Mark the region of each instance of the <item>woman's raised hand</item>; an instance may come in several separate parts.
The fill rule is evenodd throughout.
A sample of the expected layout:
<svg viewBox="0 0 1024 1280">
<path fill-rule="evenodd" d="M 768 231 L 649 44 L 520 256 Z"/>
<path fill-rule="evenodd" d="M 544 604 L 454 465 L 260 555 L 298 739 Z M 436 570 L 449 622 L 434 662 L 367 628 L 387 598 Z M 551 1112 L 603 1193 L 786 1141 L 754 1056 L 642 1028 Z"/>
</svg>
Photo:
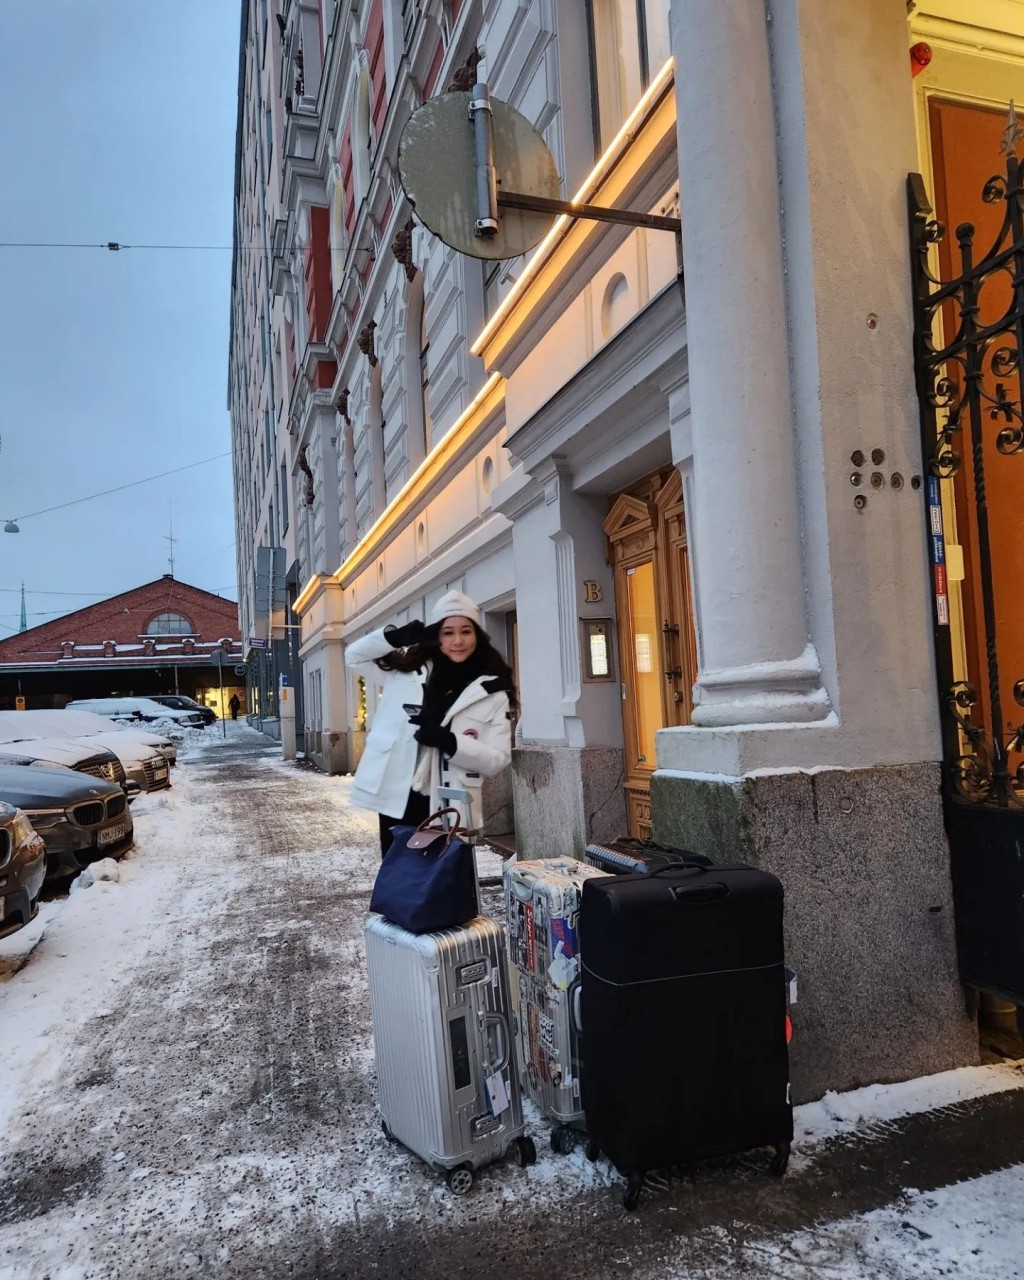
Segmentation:
<svg viewBox="0 0 1024 1280">
<path fill-rule="evenodd" d="M 407 648 L 414 645 L 436 641 L 440 630 L 440 624 L 425 625 L 420 619 L 414 619 L 400 626 L 391 625 L 384 627 L 384 638 L 395 648 Z"/>
</svg>

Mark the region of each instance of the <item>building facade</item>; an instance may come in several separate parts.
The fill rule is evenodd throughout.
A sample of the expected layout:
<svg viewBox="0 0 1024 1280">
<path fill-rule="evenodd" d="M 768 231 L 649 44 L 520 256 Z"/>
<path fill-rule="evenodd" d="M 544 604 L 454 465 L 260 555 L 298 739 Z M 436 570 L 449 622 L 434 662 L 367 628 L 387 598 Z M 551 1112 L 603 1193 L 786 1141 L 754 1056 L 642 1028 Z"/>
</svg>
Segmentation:
<svg viewBox="0 0 1024 1280">
<path fill-rule="evenodd" d="M 192 697 L 224 716 L 230 696 L 237 691 L 244 704 L 245 680 L 238 675 L 243 658 L 235 603 L 164 574 L 156 580 L 19 633 L 0 642 L 0 710 L 60 708 L 73 699 L 179 693 Z"/>
<path fill-rule="evenodd" d="M 289 608 L 299 583 L 291 473 L 294 459 L 291 436 L 283 429 L 292 374 L 282 301 L 271 290 L 271 242 L 280 215 L 287 112 L 304 99 L 293 68 L 282 63 L 279 21 L 268 1 L 242 0 L 239 58 L 239 101 L 236 141 L 229 363 L 227 398 L 231 423 L 240 627 L 245 650 L 250 718 L 267 732 L 279 737 L 278 692 L 282 677 L 295 689 L 301 707 L 301 683 L 298 670 L 298 634 Z"/>
<path fill-rule="evenodd" d="M 1010 583 L 1019 548 L 1009 522 L 1018 470 L 989 492 L 986 552 L 963 467 L 934 459 L 935 384 L 928 380 L 922 277 L 914 272 L 907 181 L 915 173 L 949 225 L 1012 198 L 982 185 L 1004 162 L 998 146 L 1024 49 L 1024 6 L 1017 0 L 756 0 L 481 0 L 337 4 L 288 0 L 275 32 L 284 83 L 303 83 L 286 108 L 270 275 L 283 367 L 282 454 L 290 460 L 307 754 L 330 772 L 353 767 L 378 693 L 345 670 L 345 645 L 372 627 L 422 616 L 453 586 L 473 595 L 517 672 L 521 697 L 509 793 L 493 788 L 489 821 L 496 830 L 512 811 L 521 855 L 580 854 L 586 841 L 631 832 L 772 868 L 788 887 L 787 949 L 802 978 L 793 1078 L 799 1096 L 971 1062 L 978 1048 L 958 983 L 948 840 L 953 780 L 984 770 L 974 728 L 999 738 L 987 621 L 999 613 L 1007 731 L 995 765 L 1006 796 L 1021 754 L 1011 715 L 1024 666 L 1019 604 L 970 584 L 980 556 L 999 561 L 989 580 Z M 436 93 L 468 90 L 477 77 L 535 124 L 552 152 L 567 200 L 682 217 L 682 273 L 671 233 L 561 216 L 526 258 L 494 264 L 451 251 L 415 220 L 398 177 L 401 133 L 413 110 Z M 1016 347 L 969 383 L 1010 430 L 993 449 L 1011 468 L 1020 413 Z M 972 723 L 950 726 L 944 667 L 963 685 L 990 690 Z M 947 243 L 929 230 L 928 269 L 955 275 Z"/>
</svg>

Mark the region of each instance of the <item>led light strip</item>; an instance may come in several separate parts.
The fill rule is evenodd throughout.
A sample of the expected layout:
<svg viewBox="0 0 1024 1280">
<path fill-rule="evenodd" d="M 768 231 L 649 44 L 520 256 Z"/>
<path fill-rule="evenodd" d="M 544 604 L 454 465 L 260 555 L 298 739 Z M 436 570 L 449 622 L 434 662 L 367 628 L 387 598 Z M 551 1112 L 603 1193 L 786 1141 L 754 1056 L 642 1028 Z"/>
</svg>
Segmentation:
<svg viewBox="0 0 1024 1280">
<path fill-rule="evenodd" d="M 577 192 L 572 198 L 571 203 L 580 204 L 587 202 L 618 159 L 625 144 L 632 140 L 634 133 L 671 81 L 674 71 L 674 61 L 671 57 L 661 68 Z M 519 302 L 526 288 L 547 261 L 551 251 L 574 219 L 568 214 L 559 214 L 510 292 L 506 296 L 470 348 L 471 355 L 480 355 L 493 334 L 504 322 L 508 314 Z"/>
<path fill-rule="evenodd" d="M 495 372 L 487 380 L 472 402 L 463 412 L 450 429 L 431 450 L 345 560 L 331 577 L 340 582 L 352 571 L 367 554 L 375 540 L 390 525 L 394 524 L 411 493 L 429 473 L 439 471 L 445 454 L 452 450 L 457 435 L 503 382 L 502 376 Z"/>
<path fill-rule="evenodd" d="M 296 598 L 293 604 L 293 610 L 297 616 L 301 616 L 301 614 L 316 592 L 320 584 L 326 580 L 324 575 L 314 574 Z"/>
</svg>

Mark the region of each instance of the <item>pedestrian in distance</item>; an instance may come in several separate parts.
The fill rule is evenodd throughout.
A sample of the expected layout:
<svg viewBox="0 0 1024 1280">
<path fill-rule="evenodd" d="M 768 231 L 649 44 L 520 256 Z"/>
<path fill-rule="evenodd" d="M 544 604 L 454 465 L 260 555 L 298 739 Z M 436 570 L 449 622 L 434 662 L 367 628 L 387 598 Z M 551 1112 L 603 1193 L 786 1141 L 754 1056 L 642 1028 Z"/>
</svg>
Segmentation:
<svg viewBox="0 0 1024 1280">
<path fill-rule="evenodd" d="M 418 825 L 443 806 L 438 795 L 441 786 L 465 789 L 470 795 L 469 813 L 462 812 L 463 826 L 480 825 L 482 779 L 498 773 L 511 762 L 511 715 L 517 708 L 512 673 L 482 627 L 479 607 L 463 593 L 451 590 L 433 608 L 430 625 L 417 620 L 398 626 L 387 626 L 351 643 L 346 653 L 347 666 L 384 687 L 349 794 L 352 804 L 379 814 L 382 857 L 389 851 L 392 825 Z"/>
<path fill-rule="evenodd" d="M 237 694 L 233 694 L 229 701 L 229 707 L 231 714 L 232 721 L 237 721 L 238 714 L 241 707 L 241 703 Z"/>
</svg>

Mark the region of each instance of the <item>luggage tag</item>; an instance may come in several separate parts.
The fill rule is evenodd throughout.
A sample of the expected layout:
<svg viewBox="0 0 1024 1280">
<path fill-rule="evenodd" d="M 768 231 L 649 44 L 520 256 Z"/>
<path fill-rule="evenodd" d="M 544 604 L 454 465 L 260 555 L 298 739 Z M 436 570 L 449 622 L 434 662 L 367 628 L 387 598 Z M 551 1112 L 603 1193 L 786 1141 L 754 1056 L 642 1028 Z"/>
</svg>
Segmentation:
<svg viewBox="0 0 1024 1280">
<path fill-rule="evenodd" d="M 567 991 L 576 979 L 578 970 L 578 963 L 575 957 L 569 957 L 564 952 L 563 942 L 559 941 L 556 947 L 552 961 L 548 968 L 549 979 L 556 988 L 563 991 Z"/>
<path fill-rule="evenodd" d="M 501 1071 L 489 1072 L 485 1077 L 485 1086 L 490 1114 L 495 1117 L 499 1116 L 510 1107 L 511 1101 L 507 1085 Z"/>
</svg>

